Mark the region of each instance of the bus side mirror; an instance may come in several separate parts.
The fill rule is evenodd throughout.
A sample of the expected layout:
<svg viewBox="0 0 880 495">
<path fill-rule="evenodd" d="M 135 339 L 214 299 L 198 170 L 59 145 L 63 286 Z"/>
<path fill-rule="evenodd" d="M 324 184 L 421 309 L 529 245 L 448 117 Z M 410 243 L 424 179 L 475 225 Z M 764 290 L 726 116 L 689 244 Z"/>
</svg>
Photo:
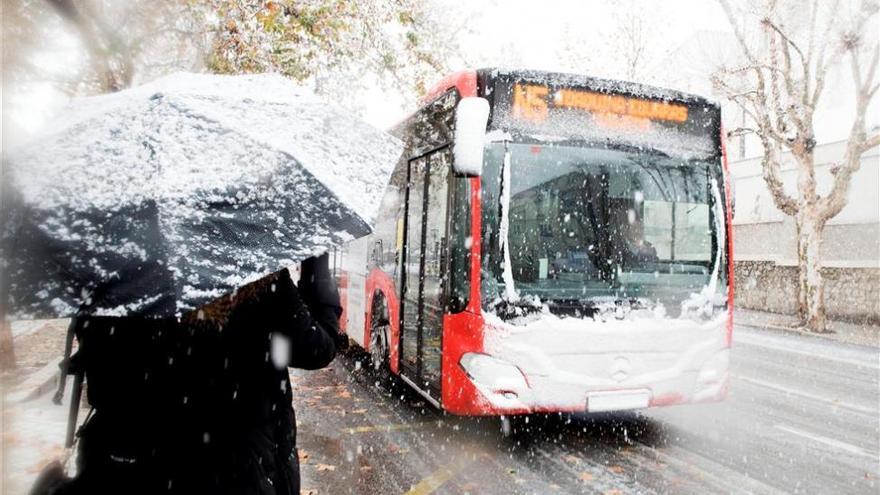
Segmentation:
<svg viewBox="0 0 880 495">
<path fill-rule="evenodd" d="M 487 99 L 476 97 L 465 97 L 460 100 L 456 108 L 453 155 L 454 153 L 453 168 L 456 173 L 476 177 L 481 175 L 485 142 L 485 136 L 489 113 L 489 105 Z"/>
</svg>

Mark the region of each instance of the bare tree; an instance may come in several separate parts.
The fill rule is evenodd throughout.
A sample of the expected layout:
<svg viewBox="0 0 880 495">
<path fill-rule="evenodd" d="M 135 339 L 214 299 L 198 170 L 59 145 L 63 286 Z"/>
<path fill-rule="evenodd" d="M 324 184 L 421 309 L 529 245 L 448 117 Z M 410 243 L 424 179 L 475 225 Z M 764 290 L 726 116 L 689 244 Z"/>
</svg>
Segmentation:
<svg viewBox="0 0 880 495">
<path fill-rule="evenodd" d="M 615 4 L 606 26 L 596 32 L 583 30 L 579 28 L 571 29 L 578 24 L 566 24 L 563 29 L 561 42 L 556 54 L 562 67 L 566 70 L 581 72 L 613 78 L 644 82 L 651 75 L 648 73 L 650 61 L 658 59 L 658 31 L 651 28 L 660 22 L 656 17 L 665 15 L 663 9 L 651 4 L 634 0 L 625 0 Z"/>
<path fill-rule="evenodd" d="M 357 0 L 5 0 L 4 41 L 13 41 L 4 47 L 4 83 L 14 82 L 21 93 L 39 83 L 50 82 L 54 88 L 70 95 L 94 94 L 121 90 L 176 70 L 239 73 L 274 71 L 313 86 L 315 90 L 356 111 L 362 105 L 361 96 L 372 85 L 383 83 L 398 90 L 409 105 L 424 93 L 427 86 L 462 58 L 457 42 L 459 32 L 467 25 L 463 18 L 457 26 L 445 5 L 429 0 Z M 33 62 L 42 54 L 63 48 L 74 55 L 60 73 L 51 73 Z M 72 49 L 57 40 L 59 32 L 70 33 L 76 41 Z"/>
<path fill-rule="evenodd" d="M 646 20 L 647 14 L 644 9 L 645 5 L 637 5 L 631 0 L 628 4 L 615 10 L 614 16 L 616 27 L 616 35 L 612 37 L 614 50 L 624 64 L 624 78 L 633 81 L 644 74 L 648 61 L 649 44 L 649 31 L 651 23 Z"/>
<path fill-rule="evenodd" d="M 180 2 L 161 0 L 136 0 L 125 2 L 115 2 L 103 0 L 44 0 L 47 5 L 76 32 L 83 45 L 88 62 L 78 84 L 77 93 L 99 93 L 117 91 L 133 85 L 136 76 L 146 79 L 174 70 L 191 70 L 200 66 L 207 50 L 202 23 L 204 15 L 195 2 Z M 31 9 L 37 8 L 32 2 L 28 2 Z"/>
<path fill-rule="evenodd" d="M 880 48 L 869 27 L 880 9 L 876 0 L 863 0 L 850 19 L 845 18 L 839 0 L 828 2 L 813 0 L 809 6 L 785 6 L 778 0 L 765 0 L 757 13 L 754 26 L 743 22 L 728 0 L 719 0 L 734 30 L 744 61 L 743 65 L 722 69 L 713 75 L 713 84 L 746 113 L 751 126 L 734 130 L 730 133 L 754 133 L 760 140 L 763 150 L 763 178 L 777 208 L 795 219 L 797 231 L 798 279 L 798 314 L 804 327 L 816 332 L 827 332 L 820 250 L 824 225 L 846 206 L 852 175 L 859 169 L 862 153 L 880 143 L 880 135 L 868 136 L 865 119 L 867 110 L 878 89 L 877 70 Z M 823 94 L 830 69 L 840 61 L 849 65 L 855 87 L 855 109 L 844 156 L 832 167 L 833 181 L 830 191 L 824 196 L 818 195 L 814 154 L 816 143 L 814 131 L 814 114 Z M 786 193 L 781 176 L 781 155 L 784 150 L 791 153 L 797 169 L 797 196 Z M 750 29 L 763 33 L 755 43 L 744 34 Z"/>
<path fill-rule="evenodd" d="M 11 370 L 16 368 L 16 361 L 15 357 L 12 332 L 10 323 L 4 319 L 0 319 L 0 372 Z"/>
</svg>

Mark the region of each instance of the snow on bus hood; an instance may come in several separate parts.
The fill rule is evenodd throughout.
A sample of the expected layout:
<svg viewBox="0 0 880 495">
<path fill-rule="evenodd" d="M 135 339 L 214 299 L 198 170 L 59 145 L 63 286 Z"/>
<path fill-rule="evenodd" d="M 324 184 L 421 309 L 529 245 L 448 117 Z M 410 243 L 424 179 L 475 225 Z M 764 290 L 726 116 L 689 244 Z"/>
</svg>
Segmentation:
<svg viewBox="0 0 880 495">
<path fill-rule="evenodd" d="M 635 311 L 622 318 L 597 319 L 589 318 L 559 317 L 548 312 L 532 316 L 518 325 L 501 320 L 497 315 L 485 311 L 484 363 L 493 365 L 468 372 L 486 401 L 494 407 L 518 409 L 541 407 L 579 408 L 588 393 L 626 388 L 651 391 L 655 396 L 673 391 L 690 395 L 695 374 L 702 376 L 704 366 L 714 358 L 726 362 L 724 335 L 726 312 L 707 320 L 692 318 L 669 318 L 653 311 Z M 622 359 L 626 364 L 627 375 L 621 377 L 614 374 L 613 367 Z"/>
</svg>

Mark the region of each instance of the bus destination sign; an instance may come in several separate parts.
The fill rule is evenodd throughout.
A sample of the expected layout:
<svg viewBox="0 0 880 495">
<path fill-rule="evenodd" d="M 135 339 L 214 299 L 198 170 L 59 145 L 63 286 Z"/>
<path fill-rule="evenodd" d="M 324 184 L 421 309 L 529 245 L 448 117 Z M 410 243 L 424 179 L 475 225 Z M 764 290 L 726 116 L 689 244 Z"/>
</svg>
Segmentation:
<svg viewBox="0 0 880 495">
<path fill-rule="evenodd" d="M 492 115 L 489 128 L 509 131 L 516 139 L 541 140 L 572 140 L 588 142 L 616 142 L 636 146 L 645 146 L 656 149 L 670 155 L 694 157 L 713 156 L 720 138 L 720 110 L 716 105 L 699 97 L 633 84 L 610 85 L 608 81 L 586 78 L 578 79 L 574 77 L 547 81 L 518 74 L 499 74 L 492 83 Z"/>
<path fill-rule="evenodd" d="M 592 114 L 597 122 L 607 126 L 646 127 L 652 121 L 663 121 L 682 124 L 688 119 L 688 106 L 681 104 L 647 99 L 624 95 L 603 93 L 573 88 L 560 88 L 552 89 L 546 85 L 517 83 L 513 86 L 512 116 L 516 119 L 523 119 L 537 123 L 545 121 L 549 115 L 551 109 L 584 111 Z"/>
</svg>

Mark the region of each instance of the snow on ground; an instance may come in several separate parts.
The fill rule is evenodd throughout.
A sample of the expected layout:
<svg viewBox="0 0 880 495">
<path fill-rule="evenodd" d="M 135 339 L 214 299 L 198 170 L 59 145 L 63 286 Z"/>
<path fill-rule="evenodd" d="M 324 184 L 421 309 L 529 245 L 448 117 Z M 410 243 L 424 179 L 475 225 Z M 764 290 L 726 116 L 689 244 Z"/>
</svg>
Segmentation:
<svg viewBox="0 0 880 495">
<path fill-rule="evenodd" d="M 3 436 L 6 475 L 4 493 L 15 494 L 28 493 L 34 481 L 42 469 L 54 460 L 64 458 L 66 451 L 64 445 L 68 416 L 71 382 L 69 382 L 63 405 L 52 404 L 52 393 L 46 394 L 34 400 L 14 404 L 8 403 L 4 404 L 4 422 L 6 427 Z M 81 410 L 78 419 L 81 424 L 87 413 L 87 410 Z"/>
</svg>

